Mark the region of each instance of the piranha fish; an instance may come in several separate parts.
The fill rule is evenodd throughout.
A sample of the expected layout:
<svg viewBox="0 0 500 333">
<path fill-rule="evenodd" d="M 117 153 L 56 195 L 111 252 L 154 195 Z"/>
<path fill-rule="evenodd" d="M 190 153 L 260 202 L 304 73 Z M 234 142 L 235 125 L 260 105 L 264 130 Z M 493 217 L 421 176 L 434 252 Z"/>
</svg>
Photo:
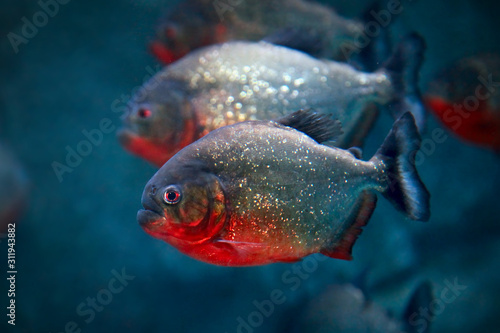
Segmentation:
<svg viewBox="0 0 500 333">
<path fill-rule="evenodd" d="M 230 42 L 205 48 L 189 55 L 165 68 L 149 80 L 130 101 L 123 117 L 123 128 L 118 135 L 122 144 L 126 149 L 158 166 L 162 165 L 179 150 L 215 129 L 238 122 L 249 120 L 272 120 L 302 108 L 313 108 L 318 112 L 331 114 L 343 124 L 344 135 L 336 141 L 339 147 L 359 146 L 378 114 L 372 106 L 376 103 L 390 109 L 396 119 L 404 112 L 411 111 L 417 120 L 418 128 L 423 127 L 423 109 L 417 84 L 418 73 L 422 60 L 424 42 L 418 35 L 412 34 L 401 42 L 393 55 L 380 70 L 372 73 L 361 72 L 344 63 L 319 60 L 299 51 L 263 42 Z"/>
<path fill-rule="evenodd" d="M 292 27 L 298 36 L 304 34 L 316 40 L 317 50 L 316 56 L 343 60 L 356 48 L 355 41 L 364 31 L 363 22 L 342 18 L 332 8 L 312 1 L 294 0 L 246 1 L 242 0 L 232 1 L 185 0 L 180 2 L 162 21 L 157 29 L 157 39 L 150 44 L 151 51 L 162 63 L 169 64 L 200 47 L 233 40 L 241 40 L 258 41 L 266 37 L 275 38 L 284 37 Z"/>
<path fill-rule="evenodd" d="M 427 313 L 427 317 L 422 317 L 422 309 L 428 308 L 433 300 L 432 287 L 429 282 L 422 282 L 413 292 L 401 317 L 394 317 L 386 309 L 369 299 L 365 290 L 351 283 L 337 284 L 332 285 L 324 292 L 307 302 L 299 309 L 295 310 L 296 314 L 288 319 L 287 333 L 303 332 L 314 333 L 333 333 L 337 332 L 362 333 L 368 332 L 373 333 L 429 333 L 431 322 L 429 318 L 433 319 L 432 314 Z"/>
<path fill-rule="evenodd" d="M 28 182 L 26 174 L 20 164 L 10 151 L 1 144 L 0 145 L 0 232 L 5 231 L 9 228 L 8 224 L 17 222 L 18 219 L 26 203 L 28 188 Z"/>
<path fill-rule="evenodd" d="M 424 100 L 428 107 L 442 123 L 446 127 L 464 141 L 492 149 L 500 154 L 500 56 L 495 54 L 480 54 L 475 56 L 463 59 L 457 62 L 452 66 L 438 74 L 435 80 L 430 84 Z"/>
<path fill-rule="evenodd" d="M 261 265 L 277 262 L 294 262 L 308 255 L 319 252 L 332 258 L 351 259 L 352 246 L 374 210 L 376 199 L 375 191 L 381 193 L 410 218 L 424 221 L 429 218 L 429 195 L 414 166 L 412 156 L 419 147 L 420 139 L 412 114 L 406 113 L 397 121 L 378 152 L 368 161 L 360 160 L 360 149 L 345 150 L 320 144 L 339 135 L 340 127 L 338 122 L 309 110 L 300 110 L 277 121 L 249 121 L 227 126 L 214 131 L 183 149 L 162 166 L 147 184 L 142 195 L 143 210 L 138 211 L 138 221 L 147 233 L 170 244 L 183 253 L 201 261 L 216 265 L 233 266 Z"/>
</svg>

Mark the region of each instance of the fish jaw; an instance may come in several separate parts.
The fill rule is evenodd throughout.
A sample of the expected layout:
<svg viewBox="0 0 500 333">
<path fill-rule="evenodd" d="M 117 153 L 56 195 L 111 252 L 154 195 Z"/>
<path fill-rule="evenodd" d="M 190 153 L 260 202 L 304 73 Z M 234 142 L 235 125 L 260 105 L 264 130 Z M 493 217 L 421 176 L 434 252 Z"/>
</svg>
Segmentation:
<svg viewBox="0 0 500 333">
<path fill-rule="evenodd" d="M 163 213 L 160 213 L 157 209 L 147 203 L 143 202 L 144 209 L 139 210 L 137 214 L 137 219 L 140 225 L 146 233 L 153 237 L 164 241 L 176 247 L 184 241 L 172 235 L 171 229 L 175 228 L 176 223 L 166 218 Z"/>
<path fill-rule="evenodd" d="M 159 226 L 165 219 L 160 215 L 152 210 L 143 209 L 138 212 L 137 217 L 140 225 L 147 231 L 151 231 L 151 232 Z"/>
<path fill-rule="evenodd" d="M 124 148 L 131 153 L 144 159 L 158 167 L 162 166 L 180 150 L 198 139 L 206 133 L 202 133 L 197 123 L 197 117 L 192 116 L 184 119 L 180 126 L 176 128 L 163 130 L 169 134 L 159 138 L 154 138 L 142 136 L 138 134 L 127 124 L 117 132 L 118 139 Z"/>
<path fill-rule="evenodd" d="M 495 151 L 500 151 L 500 117 L 496 111 L 491 109 L 487 102 L 481 102 L 477 110 L 470 112 L 455 111 L 457 103 L 451 102 L 438 96 L 429 95 L 424 98 L 427 105 L 446 128 L 465 141 L 481 146 L 492 149 Z"/>
<path fill-rule="evenodd" d="M 242 239 L 233 240 L 227 229 L 222 231 L 219 236 L 212 237 L 208 237 L 199 241 L 191 241 L 176 234 L 178 226 L 175 222 L 169 220 L 158 213 L 154 208 L 143 203 L 144 207 L 152 208 L 140 210 L 137 215 L 139 223 L 146 233 L 153 237 L 164 241 L 186 255 L 203 262 L 220 266 L 250 266 L 263 265 L 280 262 L 290 263 L 295 262 L 308 255 L 314 253 L 319 252 L 319 249 L 301 249 L 295 248 L 292 252 L 283 247 L 283 242 L 279 241 L 269 243 L 257 236 L 245 235 Z M 243 219 L 240 224 L 248 224 Z"/>
<path fill-rule="evenodd" d="M 137 219 L 142 229 L 148 234 L 152 237 L 163 241 L 181 250 L 183 244 L 187 243 L 171 235 L 168 231 L 169 222 L 164 216 L 159 214 L 155 211 L 150 210 L 146 209 L 138 210 Z M 188 245 L 189 247 L 193 247 L 193 245 Z"/>
<path fill-rule="evenodd" d="M 166 65 L 167 65 L 181 58 L 181 56 L 177 56 L 174 52 L 164 45 L 159 41 L 153 41 L 149 46 L 150 52 L 161 62 Z"/>
<path fill-rule="evenodd" d="M 200 242 L 191 242 L 174 236 L 166 230 L 169 223 L 166 218 L 154 211 L 146 209 L 138 211 L 137 218 L 140 225 L 146 233 L 153 237 L 164 241 L 174 247 L 181 252 L 197 260 L 214 265 L 225 266 L 248 266 L 268 264 L 276 261 L 271 259 L 266 251 L 267 246 L 258 243 L 228 242 L 218 239 L 211 239 Z"/>
<path fill-rule="evenodd" d="M 118 138 L 123 147 L 131 153 L 145 159 L 156 166 L 160 167 L 174 155 L 178 151 L 170 148 L 172 147 L 166 143 L 164 144 L 156 143 L 149 139 L 141 137 L 131 131 L 126 129 L 121 129 L 118 134 Z"/>
</svg>

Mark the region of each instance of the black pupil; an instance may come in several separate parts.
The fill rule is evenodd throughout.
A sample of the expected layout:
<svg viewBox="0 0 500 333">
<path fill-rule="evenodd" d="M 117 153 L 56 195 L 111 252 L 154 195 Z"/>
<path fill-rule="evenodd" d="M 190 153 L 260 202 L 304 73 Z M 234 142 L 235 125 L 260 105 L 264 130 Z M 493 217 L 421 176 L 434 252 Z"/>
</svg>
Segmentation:
<svg viewBox="0 0 500 333">
<path fill-rule="evenodd" d="M 170 201 L 176 201 L 178 197 L 178 193 L 173 191 L 167 193 L 167 199 Z"/>
</svg>

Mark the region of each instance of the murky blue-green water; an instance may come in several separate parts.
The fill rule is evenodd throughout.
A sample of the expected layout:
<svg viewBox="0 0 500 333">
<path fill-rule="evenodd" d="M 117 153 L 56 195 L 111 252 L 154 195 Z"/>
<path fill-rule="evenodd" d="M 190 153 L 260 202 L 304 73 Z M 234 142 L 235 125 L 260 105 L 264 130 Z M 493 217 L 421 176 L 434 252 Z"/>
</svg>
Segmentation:
<svg viewBox="0 0 500 333">
<path fill-rule="evenodd" d="M 432 332 L 497 332 L 500 325 L 500 259 L 499 158 L 489 151 L 464 144 L 451 136 L 430 150 L 419 171 L 432 196 L 432 218 L 427 224 L 404 219 L 387 201 L 380 199 L 374 215 L 354 248 L 354 260 L 350 262 L 329 259 L 305 268 L 300 264 L 276 264 L 262 267 L 240 268 L 215 267 L 186 257 L 165 243 L 149 237 L 137 224 L 136 215 L 144 185 L 155 172 L 155 168 L 123 151 L 115 137 L 120 115 L 112 111 L 113 102 L 129 94 L 159 67 L 146 50 L 146 43 L 162 10 L 172 5 L 167 1 L 126 1 L 106 2 L 73 0 L 68 2 L 15 53 L 6 36 L 10 31 L 21 32 L 23 16 L 31 19 L 41 8 L 36 1 L 10 1 L 2 2 L 0 55 L 0 139 L 13 150 L 25 167 L 32 183 L 26 212 L 16 228 L 16 327 L 7 324 L 7 245 L 5 237 L 0 244 L 1 283 L 0 326 L 2 332 L 119 332 L 241 332 L 238 317 L 246 321 L 257 309 L 254 303 L 269 299 L 273 289 L 282 291 L 287 301 L 275 305 L 274 312 L 250 329 L 256 332 L 281 332 L 290 310 L 332 283 L 350 280 L 367 268 L 372 300 L 399 314 L 409 294 L 419 281 L 430 280 L 434 286 L 435 296 L 439 299 L 448 282 L 456 280 L 466 287 L 458 292 L 455 299 L 442 307 L 433 322 Z M 500 7 L 492 1 L 453 1 L 403 0 L 404 11 L 391 28 L 395 39 L 414 29 L 427 39 L 426 61 L 421 73 L 421 87 L 425 87 L 435 72 L 455 60 L 482 51 L 500 51 L 498 40 L 499 24 L 496 15 Z M 99 128 L 103 119 L 109 119 L 111 127 L 98 144 L 59 181 L 51 166 L 54 161 L 64 163 L 68 147 L 74 150 L 85 137 L 82 131 Z M 383 139 L 391 124 L 389 116 L 383 115 L 377 123 L 366 148 L 366 156 L 370 156 Z M 359 15 L 370 1 L 332 1 L 339 12 L 352 16 Z M 429 133 L 441 125 L 429 116 Z"/>
</svg>

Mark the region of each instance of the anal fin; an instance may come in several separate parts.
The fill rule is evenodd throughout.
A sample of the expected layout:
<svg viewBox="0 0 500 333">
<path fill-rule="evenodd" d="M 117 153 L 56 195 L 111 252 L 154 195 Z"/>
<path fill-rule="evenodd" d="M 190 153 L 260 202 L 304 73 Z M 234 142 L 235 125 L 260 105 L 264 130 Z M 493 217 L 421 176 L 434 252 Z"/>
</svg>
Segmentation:
<svg viewBox="0 0 500 333">
<path fill-rule="evenodd" d="M 352 249 L 358 237 L 362 232 L 362 227 L 366 226 L 376 206 L 377 197 L 373 192 L 364 191 L 355 206 L 351 215 L 346 222 L 348 226 L 341 237 L 340 241 L 336 242 L 329 248 L 325 248 L 320 251 L 320 253 L 335 259 L 352 260 Z"/>
</svg>

